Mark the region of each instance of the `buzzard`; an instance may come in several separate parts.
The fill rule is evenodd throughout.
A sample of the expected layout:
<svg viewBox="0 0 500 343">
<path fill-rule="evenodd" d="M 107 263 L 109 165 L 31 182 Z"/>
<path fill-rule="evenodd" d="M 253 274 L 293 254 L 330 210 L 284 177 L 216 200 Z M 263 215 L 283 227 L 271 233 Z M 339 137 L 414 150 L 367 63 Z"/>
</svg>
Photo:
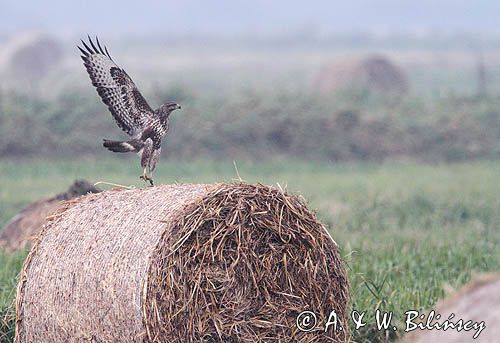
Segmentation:
<svg viewBox="0 0 500 343">
<path fill-rule="evenodd" d="M 161 141 L 168 131 L 169 125 L 169 117 L 172 111 L 182 108 L 174 102 L 168 102 L 153 110 L 139 91 L 130 76 L 113 61 L 106 47 L 102 47 L 97 37 L 95 44 L 89 36 L 88 43 L 81 39 L 83 47 L 78 46 L 87 71 L 93 84 L 102 100 L 107 106 L 119 127 L 132 138 L 127 141 L 116 141 L 104 139 L 103 146 L 114 152 L 136 152 L 140 157 L 143 174 L 139 177 L 153 185 L 153 172 L 160 157 L 161 149 Z M 149 168 L 149 175 L 146 173 Z"/>
</svg>

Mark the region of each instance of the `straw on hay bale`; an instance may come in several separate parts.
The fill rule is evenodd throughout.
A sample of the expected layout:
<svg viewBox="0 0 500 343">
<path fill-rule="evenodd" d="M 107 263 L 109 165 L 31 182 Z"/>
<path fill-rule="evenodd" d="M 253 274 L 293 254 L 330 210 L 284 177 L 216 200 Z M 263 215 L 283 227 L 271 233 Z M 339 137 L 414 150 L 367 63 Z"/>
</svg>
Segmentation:
<svg viewBox="0 0 500 343">
<path fill-rule="evenodd" d="M 15 250 L 23 248 L 30 244 L 33 239 L 37 236 L 46 222 L 46 218 L 56 211 L 61 206 L 61 202 L 67 200 L 89 193 L 96 193 L 101 191 L 85 180 L 76 180 L 66 191 L 49 198 L 39 200 L 30 204 L 13 217 L 0 231 L 0 248 L 6 250 Z"/>
<path fill-rule="evenodd" d="M 263 185 L 232 184 L 199 185 L 183 184 L 132 190 L 110 191 L 84 197 L 68 203 L 67 208 L 46 227 L 25 262 L 18 287 L 16 342 L 60 342 L 89 340 L 100 342 L 346 342 L 349 336 L 346 313 L 348 298 L 348 282 L 337 246 L 326 230 L 300 198 Z M 320 319 L 326 319 L 331 310 L 335 310 L 344 330 L 304 333 L 298 331 L 295 323 L 297 314 L 304 310 L 315 311 Z"/>
<path fill-rule="evenodd" d="M 351 58 L 343 59 L 325 66 L 321 69 L 315 81 L 314 86 L 315 90 L 321 94 L 331 94 L 340 91 L 359 90 L 385 94 L 400 95 L 406 94 L 409 88 L 408 81 L 404 71 L 384 56 L 372 55 L 374 56 Z"/>
<path fill-rule="evenodd" d="M 451 319 L 454 323 L 463 318 L 464 323 L 469 320 L 478 323 L 485 321 L 485 328 L 476 339 L 472 339 L 477 330 L 465 331 L 459 331 L 451 329 L 445 330 L 428 330 L 424 331 L 418 330 L 412 331 L 401 340 L 401 343 L 425 343 L 429 342 L 450 343 L 463 343 L 470 342 L 485 343 L 496 342 L 500 336 L 500 299 L 500 274 L 490 274 L 477 277 L 469 283 L 442 301 L 440 301 L 434 309 L 436 314 L 441 314 L 441 319 L 437 322 L 442 322 L 448 318 L 452 312 L 455 316 Z"/>
</svg>

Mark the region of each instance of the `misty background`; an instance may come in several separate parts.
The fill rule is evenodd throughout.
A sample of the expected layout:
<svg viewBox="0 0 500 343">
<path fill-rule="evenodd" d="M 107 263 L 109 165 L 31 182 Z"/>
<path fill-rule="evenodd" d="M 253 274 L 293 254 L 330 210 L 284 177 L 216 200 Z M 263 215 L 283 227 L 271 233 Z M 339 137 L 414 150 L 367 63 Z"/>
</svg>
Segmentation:
<svg viewBox="0 0 500 343">
<path fill-rule="evenodd" d="M 99 36 L 101 43 L 107 46 L 116 63 L 127 71 L 154 108 L 168 100 L 180 102 L 184 109 L 173 117 L 173 130 L 167 141 L 170 156 L 180 158 L 202 156 L 221 158 L 272 158 L 276 156 L 325 159 L 330 161 L 360 159 L 374 160 L 415 158 L 419 160 L 446 161 L 499 157 L 500 25 L 496 18 L 500 5 L 493 1 L 388 1 L 260 1 L 162 1 L 80 2 L 50 1 L 42 3 L 0 1 L 0 156 L 70 156 L 77 153 L 93 156 L 104 152 L 97 142 L 108 136 L 122 137 L 91 85 L 76 48 L 82 38 Z"/>
<path fill-rule="evenodd" d="M 499 2 L 489 0 L 469 1 L 457 0 L 433 1 L 429 0 L 415 1 L 382 0 L 378 1 L 363 0 L 343 1 L 287 1 L 283 0 L 269 1 L 262 0 L 248 1 L 158 1 L 136 1 L 104 2 L 95 0 L 85 1 L 48 1 L 38 3 L 1 0 L 0 28 L 4 33 L 11 34 L 19 30 L 32 29 L 67 35 L 89 32 L 97 32 L 102 35 L 146 34 L 207 35 L 235 36 L 241 34 L 257 34 L 265 36 L 308 30 L 322 34 L 362 32 L 372 32 L 378 34 L 409 34 L 424 35 L 434 31 L 449 33 L 458 32 L 481 33 L 500 33 L 500 25 L 497 19 L 500 8 Z"/>
</svg>

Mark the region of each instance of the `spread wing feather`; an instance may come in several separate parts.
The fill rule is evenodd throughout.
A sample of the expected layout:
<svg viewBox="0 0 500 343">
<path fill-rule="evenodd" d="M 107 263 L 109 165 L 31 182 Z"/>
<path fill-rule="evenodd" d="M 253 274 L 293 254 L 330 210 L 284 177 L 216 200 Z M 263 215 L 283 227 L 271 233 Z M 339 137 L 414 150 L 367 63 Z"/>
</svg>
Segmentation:
<svg viewBox="0 0 500 343">
<path fill-rule="evenodd" d="M 102 100 L 107 106 L 114 118 L 120 128 L 132 136 L 143 129 L 148 122 L 155 116 L 154 112 L 139 91 L 130 76 L 114 62 L 106 48 L 103 49 L 99 41 L 96 36 L 97 47 L 89 36 L 88 38 L 90 46 L 82 40 L 83 47 L 77 46 L 82 55 L 81 57 L 92 82 Z"/>
</svg>

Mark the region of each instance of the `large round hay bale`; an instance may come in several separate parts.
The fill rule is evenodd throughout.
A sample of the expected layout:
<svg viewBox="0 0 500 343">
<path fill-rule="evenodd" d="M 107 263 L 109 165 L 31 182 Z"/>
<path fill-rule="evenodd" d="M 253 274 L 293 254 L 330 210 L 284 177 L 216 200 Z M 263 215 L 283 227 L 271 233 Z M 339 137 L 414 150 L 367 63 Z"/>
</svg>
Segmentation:
<svg viewBox="0 0 500 343">
<path fill-rule="evenodd" d="M 85 180 L 76 180 L 67 190 L 54 196 L 36 201 L 30 204 L 9 220 L 5 226 L 0 231 L 0 249 L 11 251 L 21 249 L 29 245 L 35 239 L 42 229 L 48 217 L 58 209 L 63 201 L 67 200 L 90 193 L 97 193 L 101 191 Z"/>
<path fill-rule="evenodd" d="M 316 78 L 314 84 L 314 88 L 318 93 L 327 95 L 342 91 L 366 91 L 379 94 L 396 95 L 401 95 L 406 94 L 409 88 L 407 77 L 402 69 L 386 57 L 377 55 L 372 56 L 349 58 L 343 59 L 327 65 L 322 68 Z"/>
<path fill-rule="evenodd" d="M 183 184 L 132 190 L 110 191 L 84 197 L 67 204 L 67 208 L 47 225 L 25 262 L 18 288 L 16 342 L 74 342 L 78 341 L 113 342 L 343 342 L 348 340 L 346 309 L 348 298 L 348 283 L 337 245 L 300 198 L 270 187 L 260 185 L 230 184 L 203 185 Z M 301 332 L 296 327 L 296 316 L 305 309 L 317 313 L 319 330 L 333 309 L 345 330 Z"/>
<path fill-rule="evenodd" d="M 434 319 L 431 324 L 437 323 L 444 324 L 451 314 L 454 314 L 450 321 L 456 323 L 463 319 L 462 325 L 450 328 L 444 331 L 444 325 L 441 329 L 423 330 L 416 328 L 403 338 L 402 343 L 425 343 L 429 342 L 450 343 L 461 343 L 472 342 L 483 343 L 498 342 L 500 335 L 500 327 L 498 324 L 500 321 L 500 274 L 491 274 L 478 277 L 437 304 L 434 310 L 436 315 L 441 315 L 438 320 Z M 465 323 L 469 321 L 476 323 L 476 327 L 468 323 L 469 330 L 465 330 Z M 484 324 L 484 327 L 480 326 L 480 322 Z M 427 319 L 420 322 L 426 323 Z M 478 336 L 473 338 L 477 332 Z M 430 313 L 429 309 L 425 314 Z"/>
</svg>

